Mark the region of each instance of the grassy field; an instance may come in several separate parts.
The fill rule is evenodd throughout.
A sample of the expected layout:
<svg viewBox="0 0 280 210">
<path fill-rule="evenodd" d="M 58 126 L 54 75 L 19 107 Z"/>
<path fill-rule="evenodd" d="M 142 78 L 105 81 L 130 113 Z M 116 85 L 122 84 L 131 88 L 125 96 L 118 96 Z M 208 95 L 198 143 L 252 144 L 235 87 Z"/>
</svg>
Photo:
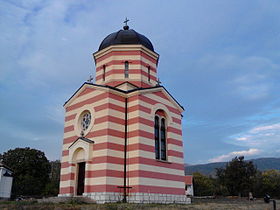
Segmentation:
<svg viewBox="0 0 280 210">
<path fill-rule="evenodd" d="M 184 205 L 174 204 L 124 204 L 120 203 L 110 204 L 86 204 L 74 202 L 54 204 L 55 203 L 38 203 L 35 201 L 22 201 L 18 202 L 12 201 L 0 202 L 0 209 L 3 210 L 11 210 L 9 209 L 24 210 L 34 209 L 39 210 L 47 210 L 51 209 L 60 210 L 64 209 L 69 210 L 88 210 L 92 209 L 103 210 L 124 210 L 122 209 L 129 210 L 139 209 L 142 210 L 148 209 L 155 210 L 174 210 L 178 209 L 203 210 L 238 210 L 243 210 L 247 209 L 258 210 L 270 210 L 274 208 L 272 202 L 268 204 L 264 203 L 263 200 L 249 201 L 245 200 L 221 199 L 213 199 L 211 200 L 196 200 L 191 204 Z M 277 201 L 278 209 L 280 209 L 280 200 Z"/>
</svg>

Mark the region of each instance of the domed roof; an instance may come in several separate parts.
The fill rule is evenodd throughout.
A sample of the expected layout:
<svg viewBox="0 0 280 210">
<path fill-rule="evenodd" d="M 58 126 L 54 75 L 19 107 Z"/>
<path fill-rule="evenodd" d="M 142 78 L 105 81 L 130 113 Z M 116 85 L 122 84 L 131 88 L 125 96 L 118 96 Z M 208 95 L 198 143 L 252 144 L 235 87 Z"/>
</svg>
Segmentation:
<svg viewBox="0 0 280 210">
<path fill-rule="evenodd" d="M 103 49 L 112 45 L 122 45 L 129 44 L 127 45 L 134 44 L 140 44 L 144 46 L 149 49 L 149 50 L 154 51 L 153 45 L 149 39 L 143 35 L 131 29 L 130 30 L 128 26 L 124 26 L 123 29 L 109 35 L 102 41 L 99 47 L 99 51 Z"/>
</svg>

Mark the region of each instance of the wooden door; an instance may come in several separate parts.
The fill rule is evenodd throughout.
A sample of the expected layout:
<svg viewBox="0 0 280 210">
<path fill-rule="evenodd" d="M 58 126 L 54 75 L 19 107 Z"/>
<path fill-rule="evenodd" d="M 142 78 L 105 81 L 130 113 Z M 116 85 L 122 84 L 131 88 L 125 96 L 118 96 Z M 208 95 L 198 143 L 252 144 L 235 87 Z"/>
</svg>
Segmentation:
<svg viewBox="0 0 280 210">
<path fill-rule="evenodd" d="M 82 195 L 84 193 L 84 189 L 85 175 L 85 162 L 80 162 L 82 163 L 78 163 L 78 170 L 77 185 L 77 195 Z"/>
</svg>

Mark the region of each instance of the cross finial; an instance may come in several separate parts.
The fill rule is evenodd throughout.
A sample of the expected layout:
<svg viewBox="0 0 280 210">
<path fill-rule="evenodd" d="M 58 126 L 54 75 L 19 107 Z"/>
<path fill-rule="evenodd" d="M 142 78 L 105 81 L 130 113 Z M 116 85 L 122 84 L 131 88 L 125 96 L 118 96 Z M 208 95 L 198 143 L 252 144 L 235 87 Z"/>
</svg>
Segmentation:
<svg viewBox="0 0 280 210">
<path fill-rule="evenodd" d="M 160 86 L 161 82 L 159 78 L 157 80 L 157 86 Z"/>
<path fill-rule="evenodd" d="M 125 23 L 125 26 L 123 28 L 124 30 L 128 30 L 129 28 L 129 26 L 127 24 L 129 20 L 128 18 L 127 20 L 127 16 L 125 20 L 123 23 Z"/>
<path fill-rule="evenodd" d="M 90 75 L 89 80 L 88 78 L 87 82 L 92 83 L 93 79 L 92 75 Z"/>
<path fill-rule="evenodd" d="M 124 22 L 126 27 L 127 25 L 127 21 L 128 23 L 129 19 L 128 20 L 126 16 L 126 18 Z"/>
</svg>

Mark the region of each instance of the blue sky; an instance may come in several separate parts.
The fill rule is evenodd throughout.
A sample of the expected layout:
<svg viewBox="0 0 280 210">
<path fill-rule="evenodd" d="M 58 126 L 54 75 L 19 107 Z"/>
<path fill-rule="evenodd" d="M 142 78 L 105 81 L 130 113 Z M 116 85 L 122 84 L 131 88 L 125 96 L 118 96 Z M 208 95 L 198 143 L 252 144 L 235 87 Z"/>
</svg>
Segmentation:
<svg viewBox="0 0 280 210">
<path fill-rule="evenodd" d="M 185 156 L 185 162 L 193 164 L 229 160 L 235 156 L 244 155 L 246 159 L 261 157 L 280 157 L 280 5 L 280 1 L 207 0 L 169 1 L 110 1 L 64 0 L 54 1 L 26 0 L 0 1 L 0 140 L 0 153 L 12 148 L 29 146 L 44 151 L 49 159 L 60 159 L 62 141 L 64 113 L 63 104 L 95 70 L 92 54 L 97 50 L 101 41 L 109 34 L 122 28 L 125 17 L 130 19 L 129 26 L 148 37 L 152 42 L 156 52 L 160 54 L 158 73 L 161 82 L 185 108 L 183 123 L 183 133 Z"/>
</svg>

